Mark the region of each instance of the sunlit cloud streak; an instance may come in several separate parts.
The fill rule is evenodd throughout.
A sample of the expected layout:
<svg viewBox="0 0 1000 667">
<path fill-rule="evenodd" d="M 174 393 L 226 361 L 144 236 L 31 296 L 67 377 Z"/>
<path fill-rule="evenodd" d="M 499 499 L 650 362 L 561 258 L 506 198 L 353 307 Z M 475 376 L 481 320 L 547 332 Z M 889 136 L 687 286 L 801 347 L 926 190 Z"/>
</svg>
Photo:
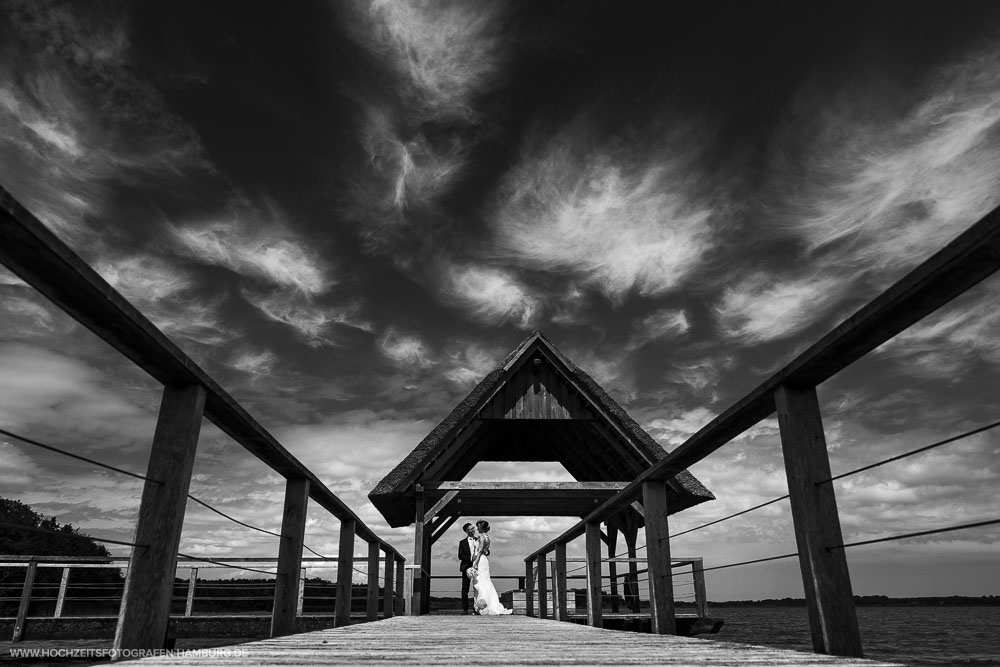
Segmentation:
<svg viewBox="0 0 1000 667">
<path fill-rule="evenodd" d="M 235 218 L 227 221 L 214 221 L 206 224 L 181 227 L 168 226 L 168 230 L 182 253 L 207 264 L 222 266 L 246 277 L 263 280 L 279 287 L 294 289 L 305 295 L 312 296 L 324 293 L 333 283 L 327 270 L 314 251 L 288 229 L 272 204 L 264 214 L 250 209 L 244 214 L 258 218 L 253 221 L 243 219 L 234 211 Z"/>
<path fill-rule="evenodd" d="M 482 135 L 489 132 L 487 119 L 477 106 L 477 97 L 496 88 L 511 49 L 504 39 L 504 20 L 508 3 L 422 2 L 405 3 L 361 0 L 340 6 L 354 39 L 392 74 L 385 91 L 352 92 L 361 108 L 361 147 L 368 161 L 352 181 L 351 201 L 344 206 L 348 216 L 361 224 L 365 236 L 377 247 L 392 243 L 411 226 L 423 224 L 423 216 L 435 210 L 439 198 L 452 189 Z"/>
<path fill-rule="evenodd" d="M 523 330 L 533 328 L 543 304 L 540 298 L 534 295 L 528 286 L 521 282 L 513 272 L 487 265 L 471 264 L 454 264 L 444 266 L 440 277 L 442 297 L 446 303 L 454 304 L 468 311 L 471 316 L 486 323 L 497 324 L 510 321 Z"/>
<path fill-rule="evenodd" d="M 686 181 L 692 177 L 689 164 L 697 147 L 691 142 L 654 141 L 664 152 L 657 154 L 647 146 L 621 145 L 603 138 L 594 121 L 585 114 L 549 136 L 536 131 L 526 142 L 521 160 L 504 178 L 492 217 L 497 257 L 526 268 L 567 274 L 619 303 L 631 289 L 645 296 L 661 295 L 677 288 L 697 268 L 714 243 L 710 226 L 711 206 L 691 198 Z"/>
<path fill-rule="evenodd" d="M 240 293 L 244 300 L 270 319 L 290 326 L 311 347 L 336 346 L 340 344 L 335 331 L 335 326 L 344 326 L 368 332 L 373 332 L 373 325 L 360 315 L 361 305 L 356 302 L 338 306 L 331 306 L 318 303 L 305 297 L 295 290 L 262 291 L 251 289 L 243 289 Z"/>
<path fill-rule="evenodd" d="M 384 356 L 399 366 L 407 369 L 418 370 L 427 369 L 435 363 L 425 342 L 417 335 L 401 333 L 391 328 L 382 337 L 378 346 Z"/>
</svg>

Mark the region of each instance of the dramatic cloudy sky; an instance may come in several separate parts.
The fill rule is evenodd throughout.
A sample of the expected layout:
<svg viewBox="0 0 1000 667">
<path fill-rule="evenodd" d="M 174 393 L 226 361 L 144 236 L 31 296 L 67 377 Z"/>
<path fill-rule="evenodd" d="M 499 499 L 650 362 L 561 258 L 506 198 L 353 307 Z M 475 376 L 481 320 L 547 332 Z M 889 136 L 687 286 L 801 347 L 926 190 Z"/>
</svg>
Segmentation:
<svg viewBox="0 0 1000 667">
<path fill-rule="evenodd" d="M 0 182 L 207 370 L 378 532 L 410 554 L 412 532 L 388 529 L 366 493 L 531 329 L 542 329 L 564 353 L 595 377 L 665 448 L 676 446 L 834 325 L 1000 203 L 1000 6 L 995 3 L 806 3 L 440 2 L 336 1 L 262 5 L 242 2 L 76 3 L 0 1 Z M 995 420 L 1000 363 L 1000 282 L 993 278 L 820 388 L 834 472 L 844 471 Z M 136 471 L 144 471 L 160 388 L 6 271 L 0 276 L 0 426 Z M 836 487 L 848 541 L 997 517 L 1000 433 L 991 432 L 849 479 Z M 142 483 L 0 438 L 1 492 L 104 538 L 131 539 Z M 998 530 L 979 529 L 849 551 L 856 593 L 894 595 L 997 594 Z M 692 469 L 719 499 L 673 518 L 674 529 L 689 527 L 786 493 L 775 421 L 769 420 Z M 282 480 L 206 423 L 191 493 L 236 517 L 273 530 L 280 524 Z M 787 502 L 673 541 L 674 555 L 704 555 L 708 566 L 795 551 Z M 275 538 L 247 530 L 190 503 L 181 551 L 218 557 L 276 555 Z M 792 560 L 709 573 L 712 599 L 800 596 L 797 564 Z M 517 575 L 523 557 L 573 523 L 570 519 L 495 518 L 495 571 Z M 558 466 L 491 465 L 472 471 L 473 479 L 568 479 Z M 337 524 L 314 507 L 306 543 L 323 554 L 337 552 Z M 438 545 L 435 572 L 453 572 L 457 527 Z"/>
</svg>

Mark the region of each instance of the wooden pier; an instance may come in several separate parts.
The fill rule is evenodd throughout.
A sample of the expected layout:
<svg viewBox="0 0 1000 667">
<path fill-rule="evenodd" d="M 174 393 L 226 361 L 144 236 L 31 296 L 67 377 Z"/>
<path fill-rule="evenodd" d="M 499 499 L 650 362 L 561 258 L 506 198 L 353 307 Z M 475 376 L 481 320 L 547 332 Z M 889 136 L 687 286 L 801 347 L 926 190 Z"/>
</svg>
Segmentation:
<svg viewBox="0 0 1000 667">
<path fill-rule="evenodd" d="M 238 646 L 240 656 L 225 658 L 194 654 L 190 659 L 181 654 L 142 659 L 144 665 L 319 665 L 399 664 L 428 665 L 660 665 L 766 666 L 777 665 L 864 665 L 872 667 L 898 664 L 677 636 L 630 633 L 524 616 L 501 616 L 495 617 L 422 615 L 418 616 L 399 616 L 385 620 L 246 643 Z"/>
</svg>

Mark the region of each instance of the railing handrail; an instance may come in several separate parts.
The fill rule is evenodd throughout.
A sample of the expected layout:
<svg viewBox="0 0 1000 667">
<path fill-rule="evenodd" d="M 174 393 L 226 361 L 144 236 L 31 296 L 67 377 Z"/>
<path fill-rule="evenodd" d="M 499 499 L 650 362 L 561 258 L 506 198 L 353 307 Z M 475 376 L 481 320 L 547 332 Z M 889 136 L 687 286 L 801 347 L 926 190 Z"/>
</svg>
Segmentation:
<svg viewBox="0 0 1000 667">
<path fill-rule="evenodd" d="M 552 551 L 557 543 L 569 541 L 583 535 L 586 524 L 601 521 L 640 497 L 643 484 L 649 481 L 667 481 L 682 470 L 689 468 L 775 412 L 773 394 L 780 386 L 817 386 L 907 328 L 977 284 L 1000 268 L 1000 208 L 996 208 L 816 342 L 676 448 L 631 481 L 626 488 L 604 502 L 571 528 L 525 558 L 526 562 Z"/>
<path fill-rule="evenodd" d="M 309 497 L 338 519 L 355 521 L 356 535 L 369 542 L 378 542 L 383 550 L 393 554 L 399 560 L 405 560 L 401 553 L 377 535 L 308 468 L 289 452 L 202 368 L 187 355 L 70 248 L 0 186 L 0 261 L 23 280 L 162 384 L 199 384 L 206 389 L 204 416 L 269 467 L 288 479 L 309 479 Z"/>
</svg>

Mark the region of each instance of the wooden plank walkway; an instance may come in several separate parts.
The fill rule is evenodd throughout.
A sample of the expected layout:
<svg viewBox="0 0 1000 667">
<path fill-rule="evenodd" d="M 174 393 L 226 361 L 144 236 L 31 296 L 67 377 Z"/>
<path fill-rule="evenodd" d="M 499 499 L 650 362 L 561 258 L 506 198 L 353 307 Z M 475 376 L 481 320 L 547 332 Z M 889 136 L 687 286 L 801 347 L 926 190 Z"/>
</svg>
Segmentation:
<svg viewBox="0 0 1000 667">
<path fill-rule="evenodd" d="M 236 665 L 353 665 L 373 663 L 387 664 L 470 665 L 710 665 L 716 666 L 827 665 L 862 665 L 873 667 L 895 663 L 834 657 L 781 649 L 674 636 L 661 636 L 600 629 L 577 624 L 518 616 L 487 617 L 467 616 L 402 616 L 386 620 L 247 643 L 239 646 L 242 656 L 237 658 L 174 655 L 148 658 L 138 661 L 145 665 L 205 666 Z"/>
</svg>

